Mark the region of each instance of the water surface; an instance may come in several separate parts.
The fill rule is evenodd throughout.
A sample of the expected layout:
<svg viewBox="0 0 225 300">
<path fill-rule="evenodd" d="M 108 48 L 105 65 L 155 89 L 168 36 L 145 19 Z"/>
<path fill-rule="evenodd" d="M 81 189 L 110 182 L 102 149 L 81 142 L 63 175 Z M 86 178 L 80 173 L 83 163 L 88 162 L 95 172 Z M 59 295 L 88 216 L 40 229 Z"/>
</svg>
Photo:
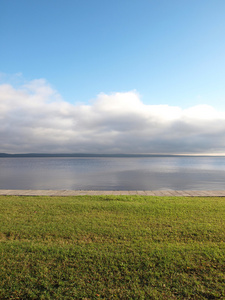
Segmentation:
<svg viewBox="0 0 225 300">
<path fill-rule="evenodd" d="M 83 158 L 79 157 L 65 158 L 29 158 L 0 158 L 0 189 L 55 189 L 78 190 L 163 190 L 167 189 L 178 190 L 221 190 L 225 189 L 225 157 L 130 157 L 125 158 L 111 157 Z"/>
</svg>

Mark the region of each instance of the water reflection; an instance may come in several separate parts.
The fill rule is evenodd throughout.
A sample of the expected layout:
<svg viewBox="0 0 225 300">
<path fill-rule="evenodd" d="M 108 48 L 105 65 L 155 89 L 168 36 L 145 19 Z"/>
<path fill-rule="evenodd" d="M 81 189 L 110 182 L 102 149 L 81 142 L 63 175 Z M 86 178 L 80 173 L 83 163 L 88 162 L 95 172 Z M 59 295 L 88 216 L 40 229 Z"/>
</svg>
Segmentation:
<svg viewBox="0 0 225 300">
<path fill-rule="evenodd" d="M 164 189 L 183 190 L 200 190 L 204 189 L 209 190 L 221 190 L 225 188 L 224 184 L 225 180 L 225 157 L 150 157 L 148 158 L 0 158 L 0 189 L 57 189 L 112 190 L 160 190 Z"/>
</svg>

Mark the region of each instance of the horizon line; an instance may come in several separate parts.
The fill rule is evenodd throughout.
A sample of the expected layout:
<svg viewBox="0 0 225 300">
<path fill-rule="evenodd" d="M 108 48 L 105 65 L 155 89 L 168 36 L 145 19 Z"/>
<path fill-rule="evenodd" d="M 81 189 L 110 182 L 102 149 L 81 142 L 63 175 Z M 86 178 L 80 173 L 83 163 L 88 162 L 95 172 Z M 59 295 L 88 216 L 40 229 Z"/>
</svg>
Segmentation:
<svg viewBox="0 0 225 300">
<path fill-rule="evenodd" d="M 174 154 L 168 153 L 84 153 L 80 152 L 70 153 L 47 153 L 33 152 L 29 152 L 27 153 L 0 153 L 0 157 L 176 157 L 174 156 L 181 157 L 224 157 L 225 155 L 225 154 L 217 153 L 207 153 L 209 154 L 203 153 L 177 153 L 179 154 L 172 153 Z"/>
</svg>

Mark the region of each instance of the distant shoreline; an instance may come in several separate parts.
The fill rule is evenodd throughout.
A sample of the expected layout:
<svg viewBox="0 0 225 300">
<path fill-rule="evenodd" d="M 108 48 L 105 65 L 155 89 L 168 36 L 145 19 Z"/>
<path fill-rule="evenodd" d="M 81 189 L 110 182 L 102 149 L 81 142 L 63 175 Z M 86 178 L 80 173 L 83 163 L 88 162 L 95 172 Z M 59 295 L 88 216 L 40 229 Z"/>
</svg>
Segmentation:
<svg viewBox="0 0 225 300">
<path fill-rule="evenodd" d="M 124 153 L 118 154 L 106 154 L 86 153 L 28 153 L 16 154 L 0 153 L 0 158 L 2 158 L 25 157 L 23 158 L 30 157 L 107 157 L 124 158 L 135 157 L 139 158 L 144 157 L 225 157 L 225 155 L 195 154 L 122 154 Z"/>
</svg>

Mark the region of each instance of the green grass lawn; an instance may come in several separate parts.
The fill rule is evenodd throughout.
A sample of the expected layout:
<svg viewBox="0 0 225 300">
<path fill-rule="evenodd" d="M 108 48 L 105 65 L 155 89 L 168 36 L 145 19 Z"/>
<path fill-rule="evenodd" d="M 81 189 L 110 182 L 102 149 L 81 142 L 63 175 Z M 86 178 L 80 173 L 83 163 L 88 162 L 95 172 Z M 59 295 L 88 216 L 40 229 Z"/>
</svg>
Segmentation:
<svg viewBox="0 0 225 300">
<path fill-rule="evenodd" d="M 32 197 L 0 196 L 0 299 L 225 299 L 225 199 L 214 197 L 209 198 L 195 197 L 110 196 L 43 197 Z"/>
</svg>

